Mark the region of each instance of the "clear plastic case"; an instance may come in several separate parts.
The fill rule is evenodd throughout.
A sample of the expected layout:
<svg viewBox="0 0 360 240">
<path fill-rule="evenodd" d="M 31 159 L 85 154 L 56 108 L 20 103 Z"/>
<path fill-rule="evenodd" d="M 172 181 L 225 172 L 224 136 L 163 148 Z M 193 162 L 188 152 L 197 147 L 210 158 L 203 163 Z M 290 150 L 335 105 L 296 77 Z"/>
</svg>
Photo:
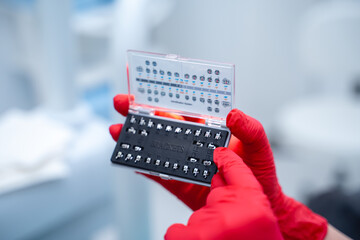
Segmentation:
<svg viewBox="0 0 360 240">
<path fill-rule="evenodd" d="M 134 110 L 141 108 L 150 110 L 160 110 L 177 114 L 211 120 L 224 122 L 229 111 L 233 108 L 235 83 L 235 66 L 231 64 L 184 58 L 176 55 L 168 54 L 160 54 L 129 50 L 128 53 L 128 78 L 129 94 L 134 95 L 134 100 L 130 99 L 130 108 Z"/>
<path fill-rule="evenodd" d="M 217 167 L 213 161 L 213 151 L 218 147 L 227 147 L 231 135 L 230 131 L 226 126 L 226 116 L 233 107 L 234 99 L 234 76 L 235 68 L 233 64 L 219 63 L 201 60 L 182 58 L 176 55 L 167 55 L 128 50 L 128 81 L 130 105 L 129 113 L 124 124 L 111 159 L 114 164 L 134 168 L 138 171 L 160 177 L 164 179 L 171 179 L 209 186 L 212 178 L 217 171 Z M 155 110 L 187 116 L 204 119 L 206 124 L 163 117 L 155 114 Z"/>
</svg>

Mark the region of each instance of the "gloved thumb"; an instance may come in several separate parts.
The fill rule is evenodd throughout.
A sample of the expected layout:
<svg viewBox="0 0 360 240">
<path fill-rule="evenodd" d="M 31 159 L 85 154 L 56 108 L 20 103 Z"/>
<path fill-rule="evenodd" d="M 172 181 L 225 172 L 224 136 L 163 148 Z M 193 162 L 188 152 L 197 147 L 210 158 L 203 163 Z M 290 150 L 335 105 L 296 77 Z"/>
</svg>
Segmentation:
<svg viewBox="0 0 360 240">
<path fill-rule="evenodd" d="M 168 229 L 164 237 L 165 239 L 166 240 L 181 240 L 185 239 L 188 240 L 192 240 L 199 239 L 199 237 L 197 235 L 197 231 L 192 231 L 191 228 L 186 226 L 182 224 L 172 224 Z"/>
<path fill-rule="evenodd" d="M 217 166 L 219 170 L 218 174 L 221 174 L 222 178 L 223 178 L 227 185 L 235 185 L 240 187 L 251 188 L 262 188 L 250 169 L 243 161 L 239 156 L 232 151 L 224 147 L 220 147 L 214 150 L 214 161 Z"/>
</svg>

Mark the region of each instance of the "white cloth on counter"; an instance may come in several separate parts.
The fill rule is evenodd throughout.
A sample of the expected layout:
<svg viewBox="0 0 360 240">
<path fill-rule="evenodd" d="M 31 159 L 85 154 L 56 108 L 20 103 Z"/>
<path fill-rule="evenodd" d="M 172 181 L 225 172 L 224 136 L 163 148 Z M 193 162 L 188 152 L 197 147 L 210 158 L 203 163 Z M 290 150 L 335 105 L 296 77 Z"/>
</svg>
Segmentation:
<svg viewBox="0 0 360 240">
<path fill-rule="evenodd" d="M 71 128 L 49 116 L 46 112 L 39 110 L 30 111 L 12 110 L 3 114 L 0 119 L 0 194 L 38 183 L 48 181 L 65 177 L 68 173 L 68 168 L 64 160 L 64 155 L 65 151 L 72 139 L 74 134 Z"/>
</svg>

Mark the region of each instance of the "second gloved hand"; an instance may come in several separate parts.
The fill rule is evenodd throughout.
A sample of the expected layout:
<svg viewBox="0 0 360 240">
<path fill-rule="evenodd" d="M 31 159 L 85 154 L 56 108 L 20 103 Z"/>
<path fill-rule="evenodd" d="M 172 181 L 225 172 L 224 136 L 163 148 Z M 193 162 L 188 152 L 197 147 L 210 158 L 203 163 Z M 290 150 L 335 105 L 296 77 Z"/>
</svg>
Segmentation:
<svg viewBox="0 0 360 240">
<path fill-rule="evenodd" d="M 284 194 L 278 182 L 273 155 L 270 145 L 263 127 L 260 122 L 253 118 L 234 108 L 227 116 L 227 125 L 235 137 L 229 146 L 240 156 L 251 170 L 263 188 L 264 193 L 268 196 L 273 210 L 277 218 L 282 234 L 285 239 L 312 239 L 317 240 L 324 239 L 327 232 L 327 221 L 322 217 L 314 213 L 304 205 L 289 197 Z"/>
<path fill-rule="evenodd" d="M 269 239 L 274 240 L 283 239 L 276 218 L 273 213 L 269 202 L 260 185 L 249 168 L 244 163 L 242 159 L 229 149 L 225 148 L 217 148 L 214 152 L 214 161 L 220 170 L 212 179 L 211 191 L 208 196 L 205 206 L 194 212 L 191 216 L 187 225 L 177 224 L 172 225 L 168 230 L 165 236 L 165 240 L 220 240 L 245 239 L 258 240 Z"/>
</svg>

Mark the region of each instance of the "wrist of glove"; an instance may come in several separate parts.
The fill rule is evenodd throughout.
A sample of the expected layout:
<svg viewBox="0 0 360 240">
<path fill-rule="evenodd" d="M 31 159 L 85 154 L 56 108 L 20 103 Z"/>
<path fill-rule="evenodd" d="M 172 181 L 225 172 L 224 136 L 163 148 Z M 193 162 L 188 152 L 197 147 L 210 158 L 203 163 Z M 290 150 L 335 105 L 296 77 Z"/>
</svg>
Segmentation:
<svg viewBox="0 0 360 240">
<path fill-rule="evenodd" d="M 303 204 L 290 197 L 286 196 L 286 195 L 282 193 L 278 200 L 278 202 L 274 202 L 272 208 L 275 215 L 277 217 L 279 226 L 283 235 L 284 239 L 299 239 L 297 240 L 308 239 L 320 240 L 324 239 L 327 233 L 328 225 L 327 220 L 321 216 L 313 212 L 307 207 Z"/>
</svg>

